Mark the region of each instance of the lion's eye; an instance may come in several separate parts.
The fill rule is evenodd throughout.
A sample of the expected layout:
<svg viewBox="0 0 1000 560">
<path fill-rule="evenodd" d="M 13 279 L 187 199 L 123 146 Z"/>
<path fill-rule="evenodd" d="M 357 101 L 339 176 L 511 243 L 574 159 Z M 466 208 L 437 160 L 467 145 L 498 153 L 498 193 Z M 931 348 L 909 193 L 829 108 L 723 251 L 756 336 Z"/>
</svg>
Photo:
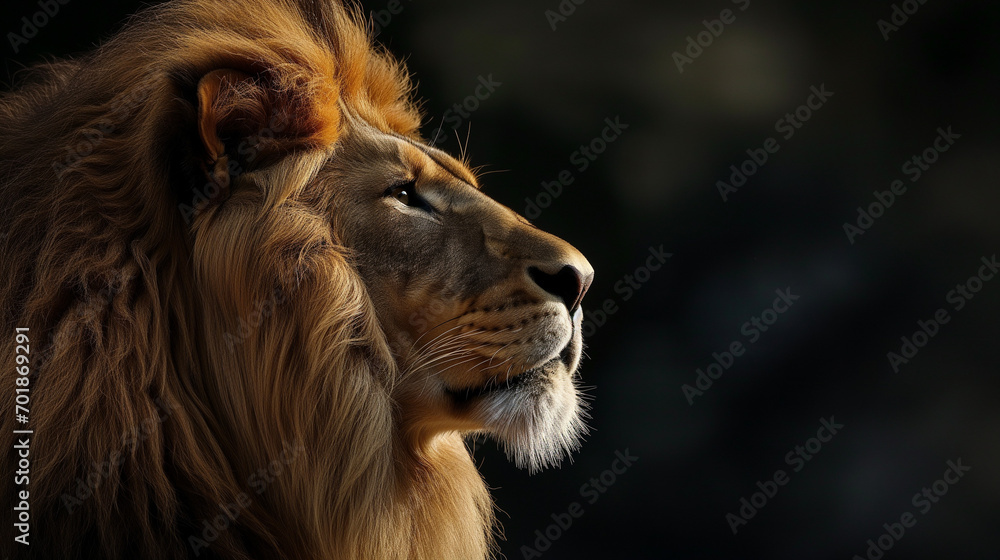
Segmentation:
<svg viewBox="0 0 1000 560">
<path fill-rule="evenodd" d="M 405 205 L 410 207 L 422 209 L 432 213 L 434 210 L 427 201 L 422 198 L 416 191 L 416 181 L 409 181 L 407 183 L 390 187 L 384 195 L 393 198 Z"/>
<path fill-rule="evenodd" d="M 403 186 L 394 187 L 390 193 L 390 196 L 400 201 L 405 205 L 410 206 L 411 204 L 411 187 L 408 185 L 401 185 Z"/>
</svg>

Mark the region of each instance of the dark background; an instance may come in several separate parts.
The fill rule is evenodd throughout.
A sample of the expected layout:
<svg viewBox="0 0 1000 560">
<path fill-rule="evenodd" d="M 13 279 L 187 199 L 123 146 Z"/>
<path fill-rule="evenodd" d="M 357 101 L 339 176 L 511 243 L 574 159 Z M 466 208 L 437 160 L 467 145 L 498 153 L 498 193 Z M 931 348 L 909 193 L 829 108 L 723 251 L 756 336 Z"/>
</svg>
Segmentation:
<svg viewBox="0 0 1000 560">
<path fill-rule="evenodd" d="M 571 464 L 531 476 L 509 464 L 491 441 L 477 444 L 476 457 L 496 499 L 506 536 L 501 548 L 508 558 L 850 559 L 908 511 L 917 519 L 884 558 L 997 558 L 1000 553 L 1000 418 L 997 350 L 1000 276 L 957 312 L 947 295 L 1000 249 L 997 98 L 1000 93 L 1000 9 L 995 2 L 928 0 L 886 42 L 876 22 L 892 15 L 892 2 L 752 0 L 745 12 L 729 0 L 708 3 L 588 0 L 552 30 L 544 10 L 558 10 L 558 1 L 412 2 L 365 1 L 367 11 L 381 11 L 379 40 L 407 61 L 426 103 L 428 137 L 442 124 L 450 107 L 475 92 L 480 75 L 502 83 L 457 130 L 474 165 L 485 165 L 487 193 L 519 212 L 565 169 L 575 178 L 534 222 L 581 248 L 598 272 L 585 304 L 592 311 L 610 298 L 618 308 L 590 338 L 582 375 L 594 398 L 590 437 Z M 4 40 L 4 79 L 22 65 L 88 50 L 111 35 L 141 4 L 134 1 L 71 0 L 17 55 Z M 842 228 L 898 178 L 909 188 L 853 245 Z M 725 203 L 716 187 L 770 136 L 782 147 Z M 914 358 L 894 371 L 886 356 L 943 307 L 951 318 Z M 681 388 L 738 339 L 747 351 L 690 405 Z M 781 468 L 791 480 L 734 535 L 726 518 Z M 680 73 L 672 55 L 729 7 L 737 19 Z M 931 146 L 941 126 L 962 136 L 916 183 L 900 170 L 905 161 Z M 740 328 L 787 288 L 800 298 L 752 345 Z M 910 500 L 960 458 L 971 469 L 924 515 Z M 570 157 L 616 117 L 629 126 L 585 172 Z M 834 93 L 789 140 L 775 130 L 776 121 L 806 102 L 813 85 Z M 785 455 L 807 441 L 830 416 L 845 427 L 796 473 Z M 627 300 L 614 286 L 645 263 L 650 248 L 662 247 L 674 256 Z M 625 451 L 639 458 L 592 504 L 580 487 L 603 473 Z M 537 557 L 525 550 L 575 501 L 584 512 Z M 3 1 L 0 32 L 18 32 L 20 18 L 39 10 L 34 1 Z M 445 125 L 439 147 L 459 153 L 452 122 Z"/>
</svg>

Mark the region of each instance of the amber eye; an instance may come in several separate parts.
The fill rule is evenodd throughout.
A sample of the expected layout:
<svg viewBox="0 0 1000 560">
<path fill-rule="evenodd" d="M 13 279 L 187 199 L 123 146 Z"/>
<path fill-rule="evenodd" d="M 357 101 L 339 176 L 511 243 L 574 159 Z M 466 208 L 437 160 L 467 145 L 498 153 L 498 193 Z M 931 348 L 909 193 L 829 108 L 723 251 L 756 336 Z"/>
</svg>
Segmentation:
<svg viewBox="0 0 1000 560">
<path fill-rule="evenodd" d="M 429 212 L 435 211 L 416 191 L 416 181 L 409 181 L 409 182 L 391 187 L 385 191 L 385 196 L 393 198 L 405 205 L 410 207 L 422 209 Z"/>
<path fill-rule="evenodd" d="M 411 194 L 412 184 L 407 184 L 392 188 L 389 195 L 405 205 L 410 206 L 411 204 Z"/>
</svg>

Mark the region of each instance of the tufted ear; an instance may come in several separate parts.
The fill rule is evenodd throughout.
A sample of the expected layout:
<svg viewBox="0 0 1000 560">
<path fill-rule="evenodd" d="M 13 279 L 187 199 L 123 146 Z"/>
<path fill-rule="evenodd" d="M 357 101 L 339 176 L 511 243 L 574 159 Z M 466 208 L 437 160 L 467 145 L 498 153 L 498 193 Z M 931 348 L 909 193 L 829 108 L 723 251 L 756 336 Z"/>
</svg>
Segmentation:
<svg viewBox="0 0 1000 560">
<path fill-rule="evenodd" d="M 336 91 L 332 84 L 314 83 L 302 76 L 284 77 L 266 73 L 255 75 L 232 69 L 219 69 L 204 75 L 197 85 L 198 128 L 202 149 L 201 166 L 208 180 L 225 193 L 233 176 L 262 167 L 296 150 L 321 147 L 335 142 L 339 128 L 339 113 L 336 106 Z"/>
</svg>

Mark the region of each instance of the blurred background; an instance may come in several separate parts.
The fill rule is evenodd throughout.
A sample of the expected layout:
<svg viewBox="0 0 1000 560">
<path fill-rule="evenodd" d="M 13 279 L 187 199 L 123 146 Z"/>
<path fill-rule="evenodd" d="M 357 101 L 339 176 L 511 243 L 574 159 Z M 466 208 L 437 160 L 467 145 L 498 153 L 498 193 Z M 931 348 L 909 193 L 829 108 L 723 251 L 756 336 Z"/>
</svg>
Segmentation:
<svg viewBox="0 0 1000 560">
<path fill-rule="evenodd" d="M 998 372 L 1000 276 L 991 260 L 1000 252 L 1000 110 L 1000 6 L 988 1 L 822 2 L 719 0 L 713 2 L 562 0 L 489 2 L 376 0 L 364 2 L 386 47 L 407 61 L 426 105 L 425 135 L 455 155 L 464 147 L 492 196 L 583 250 L 598 272 L 586 300 L 589 340 L 581 377 L 591 396 L 591 435 L 569 464 L 534 475 L 515 469 L 491 441 L 477 441 L 474 456 L 493 492 L 505 534 L 500 548 L 507 558 L 754 559 L 1000 558 L 1000 379 Z M 34 0 L 6 0 L 0 8 L 5 80 L 21 66 L 88 50 L 111 35 L 142 2 L 72 0 L 15 53 L 11 37 L 39 7 Z"/>
</svg>

